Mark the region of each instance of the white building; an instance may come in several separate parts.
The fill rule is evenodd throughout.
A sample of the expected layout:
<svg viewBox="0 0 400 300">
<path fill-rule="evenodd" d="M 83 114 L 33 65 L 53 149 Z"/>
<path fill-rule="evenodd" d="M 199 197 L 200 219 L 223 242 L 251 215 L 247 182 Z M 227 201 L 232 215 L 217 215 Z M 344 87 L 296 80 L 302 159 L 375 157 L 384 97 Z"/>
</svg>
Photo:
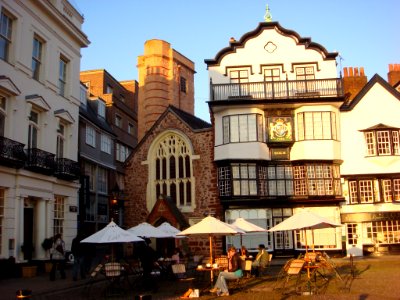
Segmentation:
<svg viewBox="0 0 400 300">
<path fill-rule="evenodd" d="M 259 23 L 257 28 L 243 35 L 239 40 L 231 39 L 229 46 L 221 50 L 214 58 L 205 61 L 208 67 L 210 80 L 210 100 L 211 118 L 215 126 L 215 159 L 218 169 L 218 184 L 220 201 L 224 208 L 226 221 L 232 222 L 239 216 L 268 229 L 305 207 L 340 224 L 340 203 L 344 201 L 340 178 L 341 146 L 340 107 L 344 102 L 343 81 L 338 76 L 336 58 L 338 54 L 329 52 L 322 46 L 290 30 L 283 28 L 278 22 L 267 22 Z M 277 233 L 257 234 L 243 239 L 243 244 L 254 251 L 261 242 L 277 254 L 288 254 L 305 249 L 306 236 L 302 233 Z M 341 251 L 342 247 L 342 229 L 319 230 L 308 234 L 307 239 L 316 249 Z M 228 238 L 227 243 L 239 246 L 239 238 Z"/>
<path fill-rule="evenodd" d="M 342 131 L 341 137 L 343 162 L 341 166 L 341 174 L 343 178 L 343 193 L 346 198 L 346 205 L 343 204 L 341 217 L 346 229 L 346 242 L 347 253 L 359 256 L 374 252 L 385 253 L 392 253 L 400 251 L 400 123 L 399 115 L 400 109 L 400 94 L 394 87 L 376 74 L 352 97 L 342 107 L 340 116 Z M 389 70 L 389 82 L 395 85 L 400 78 L 400 67 L 395 70 Z M 352 78 L 350 80 L 361 82 L 362 75 L 351 68 Z M 347 79 L 347 70 L 345 69 L 345 82 Z"/>
<path fill-rule="evenodd" d="M 78 159 L 78 125 L 80 98 L 80 82 L 79 78 L 81 49 L 90 43 L 81 29 L 83 18 L 67 0 L 28 0 L 24 1 L 0 0 L 1 17 L 0 32 L 0 258 L 15 257 L 17 262 L 29 259 L 43 259 L 47 256 L 41 245 L 44 239 L 61 232 L 68 247 L 76 233 L 77 219 L 77 204 L 79 184 L 77 180 L 79 174 Z"/>
</svg>

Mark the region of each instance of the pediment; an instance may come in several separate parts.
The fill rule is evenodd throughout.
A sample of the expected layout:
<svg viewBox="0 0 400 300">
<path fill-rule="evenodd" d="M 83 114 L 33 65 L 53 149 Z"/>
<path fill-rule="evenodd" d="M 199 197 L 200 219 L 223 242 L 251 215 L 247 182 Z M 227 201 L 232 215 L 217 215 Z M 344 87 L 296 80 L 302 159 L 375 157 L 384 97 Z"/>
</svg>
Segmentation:
<svg viewBox="0 0 400 300">
<path fill-rule="evenodd" d="M 5 76 L 1 75 L 0 76 L 0 91 L 8 96 L 15 96 L 20 95 L 21 92 L 20 91 L 11 79 Z"/>
<path fill-rule="evenodd" d="M 44 99 L 43 97 L 36 94 L 32 94 L 34 95 L 29 95 L 25 97 L 27 103 L 30 103 L 37 108 L 43 111 L 49 111 L 51 107 L 50 106 Z"/>
<path fill-rule="evenodd" d="M 75 121 L 71 114 L 66 110 L 65 109 L 62 109 L 54 111 L 54 116 L 59 118 L 65 122 L 69 124 L 73 124 Z"/>
</svg>

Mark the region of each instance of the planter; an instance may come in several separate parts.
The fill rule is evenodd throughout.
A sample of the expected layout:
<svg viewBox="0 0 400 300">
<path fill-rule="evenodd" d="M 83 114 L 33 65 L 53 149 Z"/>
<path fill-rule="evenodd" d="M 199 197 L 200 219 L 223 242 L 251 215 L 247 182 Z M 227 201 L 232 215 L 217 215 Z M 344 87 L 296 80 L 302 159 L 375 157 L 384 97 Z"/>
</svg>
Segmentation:
<svg viewBox="0 0 400 300">
<path fill-rule="evenodd" d="M 52 268 L 52 264 L 53 265 L 51 262 L 45 262 L 45 271 L 46 273 L 50 273 Z"/>
<path fill-rule="evenodd" d="M 22 269 L 22 277 L 27 278 L 35 277 L 37 273 L 37 266 L 23 266 Z"/>
</svg>

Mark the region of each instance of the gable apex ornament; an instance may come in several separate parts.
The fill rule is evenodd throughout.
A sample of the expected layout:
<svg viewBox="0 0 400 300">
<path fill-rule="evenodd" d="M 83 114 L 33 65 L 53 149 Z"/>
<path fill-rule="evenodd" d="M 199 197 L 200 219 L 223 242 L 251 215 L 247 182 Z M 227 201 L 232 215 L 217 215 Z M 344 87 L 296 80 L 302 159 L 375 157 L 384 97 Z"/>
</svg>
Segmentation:
<svg viewBox="0 0 400 300">
<path fill-rule="evenodd" d="M 267 22 L 272 22 L 272 16 L 270 12 L 269 6 L 267 3 L 266 7 L 266 11 L 264 17 L 264 21 Z"/>
</svg>

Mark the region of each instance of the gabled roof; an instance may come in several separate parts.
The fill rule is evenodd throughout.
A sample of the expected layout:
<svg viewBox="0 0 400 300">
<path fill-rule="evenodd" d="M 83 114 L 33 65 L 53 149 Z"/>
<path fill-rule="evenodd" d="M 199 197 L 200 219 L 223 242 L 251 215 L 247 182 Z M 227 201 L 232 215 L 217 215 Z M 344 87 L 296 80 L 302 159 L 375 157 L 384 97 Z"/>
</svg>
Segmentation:
<svg viewBox="0 0 400 300">
<path fill-rule="evenodd" d="M 239 41 L 230 42 L 230 46 L 227 47 L 218 52 L 214 59 L 205 59 L 205 62 L 209 68 L 209 66 L 219 65 L 223 57 L 228 54 L 236 52 L 236 48 L 243 48 L 245 43 L 250 39 L 257 36 L 266 29 L 275 29 L 283 35 L 291 37 L 296 41 L 298 45 L 304 45 L 306 49 L 313 49 L 321 53 L 322 56 L 326 59 L 335 59 L 338 54 L 337 52 L 329 52 L 321 45 L 317 43 L 311 41 L 311 38 L 307 37 L 302 37 L 295 31 L 284 28 L 277 22 L 261 22 L 254 30 L 247 33 L 242 36 Z"/>
<path fill-rule="evenodd" d="M 394 88 L 386 81 L 380 76 L 376 73 L 371 79 L 361 90 L 356 96 L 353 100 L 343 103 L 343 104 L 340 109 L 342 111 L 349 111 L 353 109 L 360 101 L 370 90 L 375 84 L 379 84 L 384 88 L 397 99 L 400 101 L 400 93 Z"/>
<path fill-rule="evenodd" d="M 153 125 L 147 132 L 137 145 L 133 150 L 129 157 L 126 159 L 125 164 L 129 161 L 129 159 L 147 138 L 150 135 L 154 128 L 156 128 L 167 115 L 168 113 L 172 113 L 176 116 L 186 124 L 194 131 L 199 131 L 208 130 L 212 129 L 212 125 L 207 122 L 173 106 L 170 104 Z"/>
<path fill-rule="evenodd" d="M 386 125 L 381 123 L 378 124 L 365 129 L 359 130 L 361 132 L 376 130 L 386 130 L 390 129 L 394 130 L 398 130 L 399 128 L 391 126 Z"/>
<path fill-rule="evenodd" d="M 171 105 L 172 106 L 169 106 L 167 110 L 169 110 L 176 114 L 183 121 L 190 127 L 194 130 L 198 130 L 211 128 L 212 126 L 211 124 L 199 118 L 175 107 Z"/>
<path fill-rule="evenodd" d="M 173 201 L 171 197 L 167 196 L 168 197 L 160 197 L 156 202 L 152 210 L 149 214 L 147 218 L 147 222 L 153 224 L 160 218 L 165 218 L 171 223 L 175 223 L 170 219 L 171 215 L 179 225 L 184 229 L 190 226 L 189 224 L 184 216 Z M 170 213 L 166 212 L 167 209 Z"/>
</svg>

